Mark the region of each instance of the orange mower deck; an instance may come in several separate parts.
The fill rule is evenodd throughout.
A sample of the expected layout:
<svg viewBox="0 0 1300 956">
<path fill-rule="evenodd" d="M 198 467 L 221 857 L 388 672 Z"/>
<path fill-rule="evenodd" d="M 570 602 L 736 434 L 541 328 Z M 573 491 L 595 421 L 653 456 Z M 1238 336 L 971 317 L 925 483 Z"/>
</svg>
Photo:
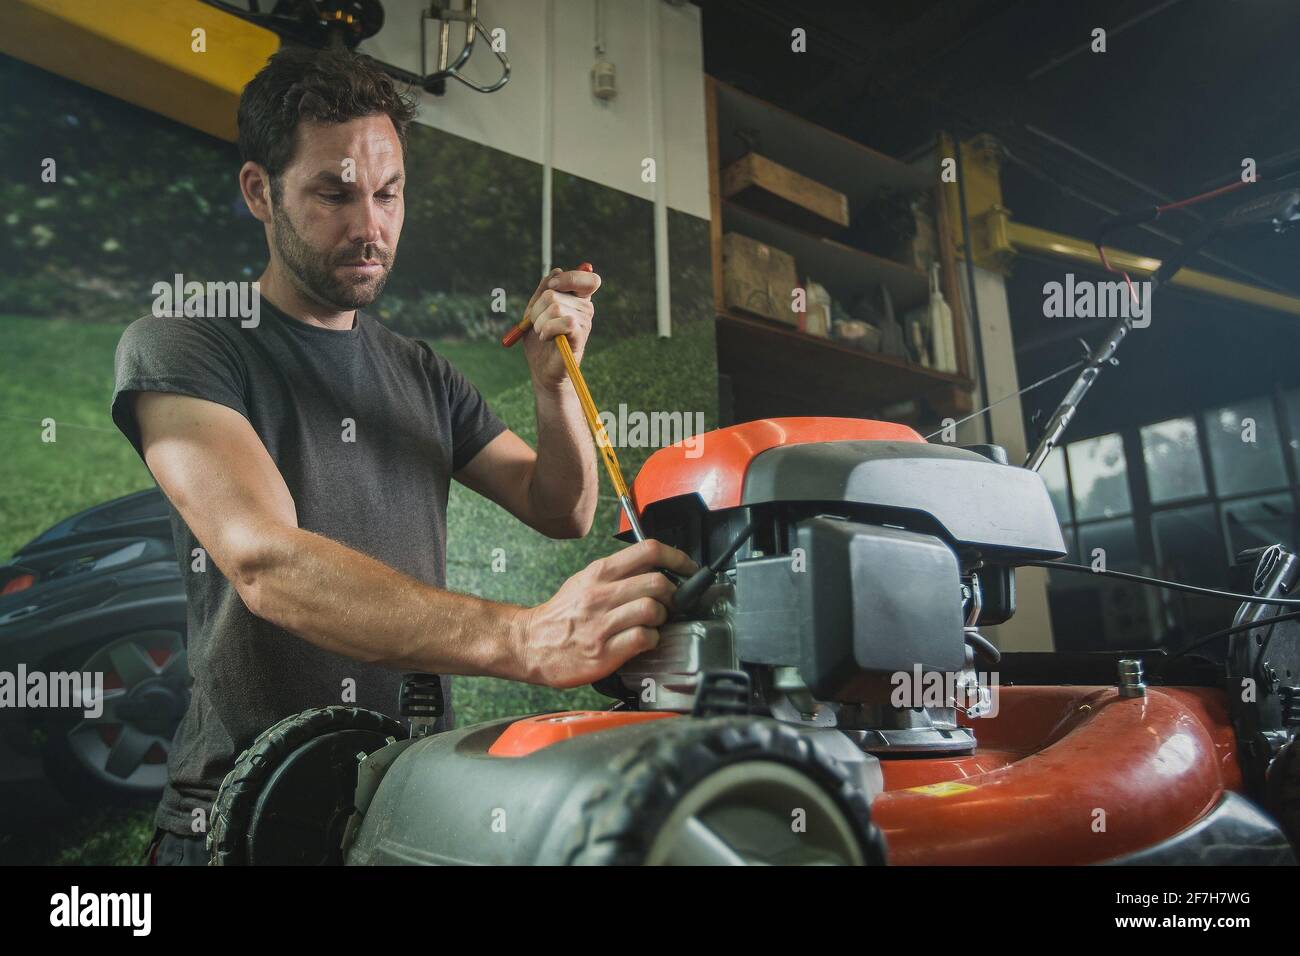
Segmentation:
<svg viewBox="0 0 1300 956">
<path fill-rule="evenodd" d="M 958 757 L 893 757 L 880 760 L 886 788 L 872 804 L 872 816 L 886 836 L 891 865 L 1088 864 L 1128 854 L 1171 837 L 1210 811 L 1226 792 L 1243 789 L 1232 730 L 1221 692 L 1198 688 L 1150 688 L 1143 698 L 1121 698 L 1113 688 L 1086 686 L 1017 686 L 1001 688 L 998 715 L 971 722 L 981 744 L 973 755 Z M 577 711 L 533 716 L 511 724 L 489 750 L 496 757 L 521 757 L 571 738 L 679 715 L 662 712 Z"/>
</svg>

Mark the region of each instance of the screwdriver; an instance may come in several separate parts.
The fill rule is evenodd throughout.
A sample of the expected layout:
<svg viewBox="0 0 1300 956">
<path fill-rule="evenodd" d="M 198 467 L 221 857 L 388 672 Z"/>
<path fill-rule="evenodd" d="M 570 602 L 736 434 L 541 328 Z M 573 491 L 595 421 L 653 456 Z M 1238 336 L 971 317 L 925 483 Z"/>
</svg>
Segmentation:
<svg viewBox="0 0 1300 956">
<path fill-rule="evenodd" d="M 646 539 L 635 509 L 632 504 L 630 494 L 605 426 L 601 421 L 596 407 L 566 335 L 556 335 L 554 340 L 559 350 L 600 454 L 636 541 L 640 542 Z M 505 347 L 510 347 L 522 338 L 532 324 L 530 317 L 526 316 L 502 337 L 501 344 Z M 594 272 L 592 263 L 584 262 L 579 267 L 579 271 Z M 664 569 L 663 573 L 676 583 L 680 583 L 678 578 Z"/>
</svg>

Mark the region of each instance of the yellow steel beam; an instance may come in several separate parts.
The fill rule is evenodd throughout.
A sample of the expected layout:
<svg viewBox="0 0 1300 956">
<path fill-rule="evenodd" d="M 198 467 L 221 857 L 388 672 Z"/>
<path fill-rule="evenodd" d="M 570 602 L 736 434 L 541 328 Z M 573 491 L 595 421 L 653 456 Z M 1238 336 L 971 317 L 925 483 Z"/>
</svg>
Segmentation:
<svg viewBox="0 0 1300 956">
<path fill-rule="evenodd" d="M 961 142 L 961 168 L 975 264 L 1007 274 L 1015 254 L 1006 241 L 1005 226 L 1010 220 L 1010 211 L 1003 205 L 1000 178 L 1000 155 L 996 142 L 989 136 L 980 136 Z M 961 194 L 955 178 L 943 180 L 953 247 L 959 256 L 966 257 L 965 238 L 960 214 Z M 945 135 L 939 138 L 940 157 L 955 157 L 956 145 Z"/>
<path fill-rule="evenodd" d="M 1017 254 L 1034 254 L 1055 258 L 1102 270 L 1096 246 L 1087 240 L 1012 221 L 1010 211 L 1002 205 L 999 153 L 995 142 L 986 135 L 963 141 L 961 157 L 965 181 L 973 258 L 977 265 L 1006 273 Z M 1169 284 L 1180 288 L 1300 317 L 1300 298 L 1185 268 L 1177 272 Z M 1160 268 L 1161 260 L 1106 246 L 1106 254 L 1109 264 L 1137 276 L 1148 276 Z M 954 248 L 963 257 L 966 253 L 959 215 L 951 216 Z M 945 183 L 950 209 L 957 209 L 959 200 L 956 183 Z M 952 156 L 954 147 L 951 139 L 940 138 L 941 155 Z"/>
<path fill-rule="evenodd" d="M 1169 282 L 1173 286 L 1279 312 L 1300 316 L 1300 298 L 1183 267 Z M 1014 222 L 1007 222 L 1005 228 L 1007 242 L 1013 251 L 1045 255 L 1102 269 L 1096 245 L 1075 237 Z M 1106 258 L 1111 265 L 1135 275 L 1149 275 L 1159 269 L 1162 261 L 1106 246 Z"/>
<path fill-rule="evenodd" d="M 281 44 L 276 34 L 197 0 L 62 0 L 8 0 L 0 6 L 0 51 L 9 55 L 229 141 L 236 139 L 236 109 L 240 90 Z"/>
</svg>

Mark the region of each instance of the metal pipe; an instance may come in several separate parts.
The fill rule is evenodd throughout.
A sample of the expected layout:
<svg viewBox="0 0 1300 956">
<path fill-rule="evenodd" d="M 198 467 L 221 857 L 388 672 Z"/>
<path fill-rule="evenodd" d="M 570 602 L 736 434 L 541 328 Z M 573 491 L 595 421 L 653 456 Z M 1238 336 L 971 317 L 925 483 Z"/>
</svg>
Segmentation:
<svg viewBox="0 0 1300 956">
<path fill-rule="evenodd" d="M 1044 430 L 1043 437 L 1025 462 L 1027 470 L 1038 471 L 1067 429 L 1080 403 L 1095 382 L 1103 366 L 1111 362 L 1131 327 L 1131 321 L 1127 316 L 1116 322 L 1100 345 L 1091 353 L 1085 366 L 1060 402 Z"/>
<path fill-rule="evenodd" d="M 1124 22 L 1106 31 L 1108 39 L 1116 36 L 1140 22 L 1182 1 L 1180 0 L 1166 0 L 1144 11 Z M 1026 80 L 1034 80 L 1091 48 L 1091 40 L 1072 48 L 1064 54 L 1054 57 L 1045 64 L 1027 75 Z"/>
<path fill-rule="evenodd" d="M 1248 284 L 1184 268 L 1169 280 L 1170 286 L 1205 294 L 1295 316 L 1300 316 L 1300 297 L 1272 291 Z M 1102 269 L 1096 247 L 1086 240 L 1008 220 L 1004 226 L 1008 248 L 1002 251 L 1037 254 Z M 1108 247 L 1105 252 L 1112 267 L 1128 272 L 1149 275 L 1159 270 L 1162 260 Z"/>
<path fill-rule="evenodd" d="M 541 251 L 542 264 L 541 275 L 547 275 L 552 269 L 553 183 L 553 144 L 554 130 L 553 75 L 554 0 L 545 0 L 541 25 L 541 40 L 544 62 L 540 86 L 542 120 L 541 137 L 542 170 Z"/>
<path fill-rule="evenodd" d="M 962 157 L 964 146 L 960 139 L 954 139 L 955 169 L 958 189 L 960 218 L 962 229 L 965 262 L 969 288 L 971 324 L 977 375 L 982 401 L 985 405 L 983 413 L 984 421 L 985 441 L 994 443 L 986 369 L 985 365 L 974 266 L 974 254 L 964 181 Z"/>
<path fill-rule="evenodd" d="M 662 0 L 644 0 L 643 8 L 646 19 L 645 40 L 647 107 L 651 153 L 654 164 L 653 196 L 656 306 L 656 321 L 658 337 L 671 338 L 671 293 L 665 174 L 666 176 L 663 94 L 659 60 L 661 52 L 660 11 Z"/>
<path fill-rule="evenodd" d="M 1067 197 L 1091 206 L 1112 217 L 1120 214 L 1120 210 L 1060 182 L 1014 151 L 1007 149 L 1003 144 L 1002 156 Z M 1272 280 L 1203 248 L 1195 253 L 1207 261 L 1231 270 L 1258 285 L 1285 292 L 1284 287 Z M 1161 229 L 1149 223 L 1139 223 L 1136 228 L 1176 246 L 1184 246 L 1187 240 Z"/>
</svg>

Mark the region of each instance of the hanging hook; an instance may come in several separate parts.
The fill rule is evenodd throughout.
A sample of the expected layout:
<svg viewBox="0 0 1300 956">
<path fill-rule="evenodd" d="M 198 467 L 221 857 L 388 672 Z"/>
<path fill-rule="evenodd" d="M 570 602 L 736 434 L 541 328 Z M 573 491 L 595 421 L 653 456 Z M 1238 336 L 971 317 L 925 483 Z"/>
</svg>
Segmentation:
<svg viewBox="0 0 1300 956">
<path fill-rule="evenodd" d="M 427 91 L 440 96 L 445 90 L 445 80 L 450 77 L 479 92 L 490 93 L 502 88 L 510 79 L 511 67 L 504 53 L 493 48 L 490 35 L 477 15 L 477 0 L 469 0 L 466 8 L 452 9 L 448 0 L 446 7 L 438 0 L 432 0 L 429 10 L 421 15 L 421 62 L 422 86 Z M 479 85 L 461 74 L 461 70 L 469 60 L 478 36 L 482 36 L 488 47 L 502 65 L 502 77 L 490 86 Z M 435 19 L 439 24 L 438 53 L 438 68 L 432 73 L 426 72 L 426 22 Z M 461 50 L 453 62 L 448 64 L 450 30 L 452 21 L 465 22 L 466 36 Z"/>
</svg>

